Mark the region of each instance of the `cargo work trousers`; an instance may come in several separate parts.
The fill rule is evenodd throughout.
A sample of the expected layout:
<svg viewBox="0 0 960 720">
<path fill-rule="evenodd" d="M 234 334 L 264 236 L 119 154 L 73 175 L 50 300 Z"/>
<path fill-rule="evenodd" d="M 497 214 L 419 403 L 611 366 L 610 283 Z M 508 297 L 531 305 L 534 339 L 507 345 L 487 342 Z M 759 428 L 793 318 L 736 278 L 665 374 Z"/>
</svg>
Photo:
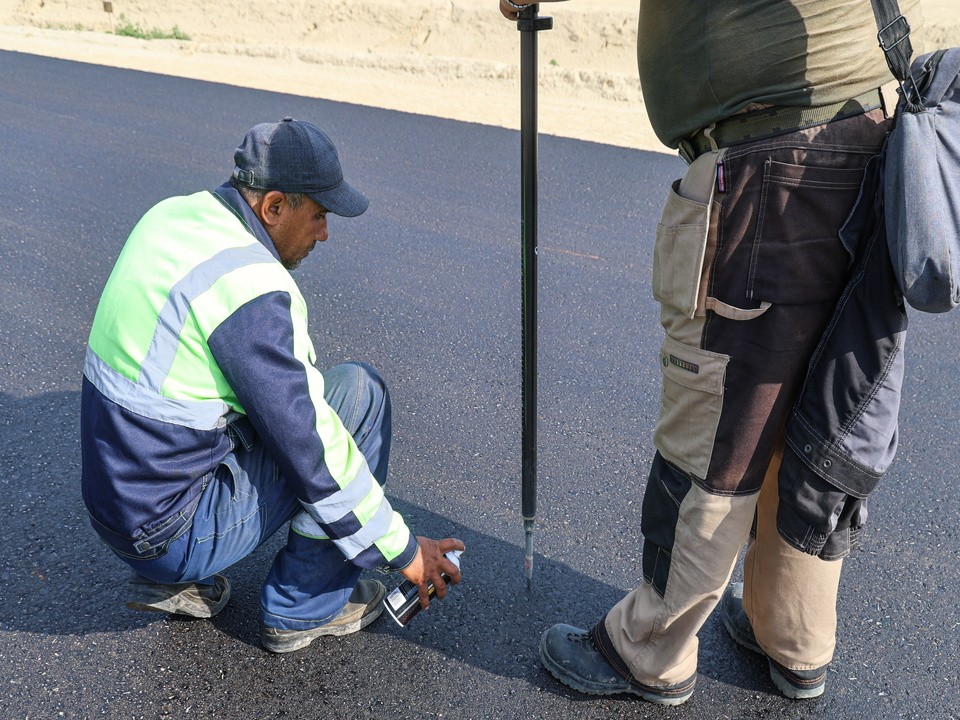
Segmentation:
<svg viewBox="0 0 960 720">
<path fill-rule="evenodd" d="M 609 611 L 595 630 L 605 650 L 643 684 L 657 688 L 685 683 L 696 674 L 698 643 L 696 635 L 717 604 L 746 542 L 744 607 L 760 645 L 771 658 L 788 669 L 811 670 L 830 664 L 835 647 L 836 605 L 841 563 L 805 554 L 782 541 L 776 527 L 778 469 L 782 455 L 784 427 L 814 351 L 849 276 L 853 256 L 840 240 L 839 231 L 855 202 L 867 161 L 880 150 L 888 125 L 881 110 L 701 155 L 671 188 L 656 235 L 653 283 L 665 336 L 658 358 L 663 386 L 654 440 L 656 449 L 642 505 L 643 583 Z"/>
</svg>

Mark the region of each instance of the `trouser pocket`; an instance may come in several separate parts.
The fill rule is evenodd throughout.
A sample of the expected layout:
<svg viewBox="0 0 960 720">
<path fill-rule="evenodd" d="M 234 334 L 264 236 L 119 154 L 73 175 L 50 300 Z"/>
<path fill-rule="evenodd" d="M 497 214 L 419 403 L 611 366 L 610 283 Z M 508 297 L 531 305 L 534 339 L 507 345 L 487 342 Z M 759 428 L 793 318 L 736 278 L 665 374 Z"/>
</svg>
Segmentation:
<svg viewBox="0 0 960 720">
<path fill-rule="evenodd" d="M 839 231 L 856 200 L 864 173 L 863 167 L 819 167 L 808 161 L 803 164 L 778 162 L 768 158 L 763 166 L 756 230 L 752 242 L 745 298 L 755 301 L 765 301 L 775 304 L 804 304 L 836 301 L 851 267 L 852 257 L 841 241 Z"/>
<path fill-rule="evenodd" d="M 706 479 L 722 410 L 725 375 L 730 356 L 683 344 L 666 336 L 659 355 L 662 382 L 661 407 L 654 435 L 654 443 L 665 459 L 700 479 Z"/>
<path fill-rule="evenodd" d="M 652 286 L 655 299 L 662 304 L 674 308 L 689 318 L 693 318 L 697 310 L 705 268 L 713 258 L 708 258 L 708 238 L 710 234 L 711 212 L 714 196 L 717 163 L 721 153 L 706 153 L 694 161 L 683 178 L 672 184 L 657 228 L 654 249 Z"/>
<path fill-rule="evenodd" d="M 653 297 L 662 304 L 670 305 L 688 317 L 694 316 L 707 236 L 709 213 L 709 204 L 701 203 L 681 197 L 677 191 L 681 182 L 677 179 L 671 188 L 661 221 L 657 226 L 653 264 Z"/>
<path fill-rule="evenodd" d="M 115 531 L 100 523 L 91 515 L 90 520 L 93 527 L 103 541 L 118 555 L 124 558 L 143 560 L 152 560 L 160 558 L 166 554 L 168 546 L 190 528 L 197 508 L 197 501 L 193 501 L 189 506 L 160 522 L 152 524 L 148 529 L 140 528 L 135 531 L 132 537 Z"/>
</svg>

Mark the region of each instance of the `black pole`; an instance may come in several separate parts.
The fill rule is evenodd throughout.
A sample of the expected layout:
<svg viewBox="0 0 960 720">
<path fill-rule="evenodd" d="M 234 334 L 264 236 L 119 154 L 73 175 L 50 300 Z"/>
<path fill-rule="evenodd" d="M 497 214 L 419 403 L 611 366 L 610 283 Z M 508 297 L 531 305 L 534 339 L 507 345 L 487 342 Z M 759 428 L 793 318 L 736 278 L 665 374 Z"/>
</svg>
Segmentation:
<svg viewBox="0 0 960 720">
<path fill-rule="evenodd" d="M 537 32 L 552 29 L 552 17 L 538 17 L 538 4 L 532 4 L 518 14 L 517 27 L 521 34 L 521 125 L 522 235 L 521 262 L 522 280 L 521 331 L 522 353 L 522 513 L 525 535 L 525 559 L 524 566 L 528 589 L 532 586 L 533 554 L 533 531 L 536 512 L 537 452 L 537 237 L 538 178 L 537 101 L 538 55 Z"/>
</svg>

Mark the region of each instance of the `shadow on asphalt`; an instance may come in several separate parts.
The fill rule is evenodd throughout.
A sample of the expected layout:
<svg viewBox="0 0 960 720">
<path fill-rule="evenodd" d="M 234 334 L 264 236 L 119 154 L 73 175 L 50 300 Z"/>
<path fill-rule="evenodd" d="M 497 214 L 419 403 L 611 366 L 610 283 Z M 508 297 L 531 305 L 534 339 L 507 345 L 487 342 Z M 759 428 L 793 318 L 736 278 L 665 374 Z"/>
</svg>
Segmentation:
<svg viewBox="0 0 960 720">
<path fill-rule="evenodd" d="M 0 529 L 0 581 L 5 599 L 0 605 L 0 629 L 50 635 L 79 636 L 141 627 L 157 620 L 157 616 L 133 613 L 123 607 L 122 592 L 128 573 L 123 564 L 102 544 L 90 526 L 80 493 L 79 392 L 56 392 L 20 398 L 0 392 L 0 488 L 10 513 Z"/>
<path fill-rule="evenodd" d="M 161 620 L 160 616 L 129 611 L 123 605 L 122 590 L 128 574 L 124 565 L 101 543 L 89 525 L 80 494 L 79 392 L 56 392 L 20 398 L 0 393 L 0 459 L 3 469 L 0 485 L 12 511 L 0 534 L 0 578 L 8 600 L 0 605 L 0 629 L 51 635 L 79 636 L 138 628 Z M 394 504 L 416 533 L 437 537 L 453 536 L 464 540 L 468 550 L 462 558 L 464 581 L 443 601 L 417 616 L 407 629 L 395 625 L 385 616 L 370 627 L 370 634 L 394 637 L 397 643 L 429 649 L 506 677 L 526 677 L 542 630 L 557 621 L 592 625 L 622 594 L 623 590 L 575 571 L 562 562 L 540 556 L 536 557 L 534 589 L 528 593 L 524 577 L 522 548 L 417 505 L 394 499 Z M 229 607 L 212 621 L 221 632 L 252 646 L 259 646 L 257 624 L 259 587 L 271 561 L 284 539 L 283 531 L 227 571 L 235 590 Z M 400 576 L 371 573 L 392 589 Z M 164 621 L 190 627 L 194 621 L 173 619 Z"/>
<path fill-rule="evenodd" d="M 523 575 L 523 547 L 478 531 L 464 524 L 409 502 L 390 499 L 416 533 L 437 537 L 458 536 L 468 548 L 462 558 L 463 582 L 452 588 L 446 600 L 434 602 L 429 610 L 417 615 L 406 628 L 400 628 L 385 614 L 365 631 L 365 644 L 378 649 L 386 659 L 399 655 L 412 665 L 406 672 L 413 672 L 418 663 L 460 662 L 503 679 L 519 680 L 571 701 L 596 702 L 597 698 L 574 692 L 554 679 L 539 663 L 538 646 L 541 633 L 557 621 L 589 628 L 603 617 L 605 613 L 626 591 L 576 571 L 563 562 L 537 555 L 533 589 L 528 593 Z M 712 617 L 701 632 L 699 676 L 755 692 L 771 693 L 764 659 L 738 648 L 727 635 L 717 615 Z M 255 553 L 227 571 L 236 589 L 229 608 L 212 621 L 220 631 L 257 649 L 260 643 L 250 621 L 257 616 L 259 584 L 283 539 L 282 531 Z M 399 581 L 399 575 L 366 574 L 382 580 L 390 591 Z M 620 697 L 629 704 L 635 699 Z"/>
<path fill-rule="evenodd" d="M 156 623 L 177 635 L 202 633 L 203 622 L 128 611 L 121 598 L 128 571 L 100 542 L 89 525 L 80 495 L 79 392 L 58 392 L 23 398 L 0 393 L 0 460 L 4 469 L 0 483 L 12 512 L 0 533 L 0 577 L 7 600 L 0 605 L 0 630 L 58 636 L 75 636 L 130 631 Z M 354 641 L 381 651 L 385 658 L 402 657 L 413 665 L 437 661 L 438 656 L 503 678 L 519 680 L 570 700 L 590 700 L 555 681 L 541 666 L 536 653 L 541 632 L 554 623 L 565 622 L 587 628 L 596 623 L 626 590 L 578 572 L 562 561 L 537 555 L 533 591 L 526 590 L 519 518 L 517 542 L 509 542 L 410 502 L 391 500 L 416 533 L 436 537 L 454 536 L 463 540 L 468 548 L 462 559 L 464 579 L 449 595 L 415 618 L 406 629 L 396 625 L 385 615 Z M 247 558 L 225 571 L 235 588 L 230 604 L 212 623 L 220 633 L 259 651 L 259 588 L 275 553 L 285 540 L 281 531 Z M 764 689 L 762 660 L 737 651 L 713 617 L 701 634 L 701 675 L 752 690 Z M 400 576 L 371 572 L 392 590 Z"/>
<path fill-rule="evenodd" d="M 622 590 L 579 573 L 563 563 L 537 556 L 534 587 L 528 594 L 523 573 L 523 552 L 520 546 L 477 531 L 467 525 L 408 502 L 391 498 L 392 503 L 416 533 L 438 538 L 452 536 L 463 540 L 467 549 L 462 559 L 463 582 L 452 588 L 445 601 L 436 601 L 413 619 L 405 629 L 398 626 L 385 614 L 365 631 L 371 642 L 377 637 L 390 647 L 399 646 L 403 653 L 440 655 L 506 678 L 531 679 L 532 667 L 540 685 L 563 693 L 566 689 L 551 680 L 540 667 L 535 654 L 541 631 L 558 621 L 594 624 L 622 594 Z M 284 538 L 283 531 L 227 571 L 235 590 L 229 607 L 212 621 L 220 631 L 250 646 L 259 647 L 258 635 L 251 631 L 252 619 L 257 617 L 259 585 Z M 365 575 L 383 581 L 389 591 L 401 581 L 400 575 L 372 572 Z"/>
</svg>

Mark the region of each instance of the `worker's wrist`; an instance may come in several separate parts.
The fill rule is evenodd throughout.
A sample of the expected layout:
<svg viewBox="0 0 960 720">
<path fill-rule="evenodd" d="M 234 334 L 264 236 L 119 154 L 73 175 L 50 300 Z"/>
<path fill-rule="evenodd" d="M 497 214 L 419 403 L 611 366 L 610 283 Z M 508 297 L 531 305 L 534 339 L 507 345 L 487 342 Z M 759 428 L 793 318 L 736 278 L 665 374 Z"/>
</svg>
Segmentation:
<svg viewBox="0 0 960 720">
<path fill-rule="evenodd" d="M 405 550 L 397 557 L 381 566 L 381 571 L 386 572 L 402 572 L 412 565 L 420 552 L 420 545 L 417 537 L 410 533 L 410 540 Z"/>
</svg>

